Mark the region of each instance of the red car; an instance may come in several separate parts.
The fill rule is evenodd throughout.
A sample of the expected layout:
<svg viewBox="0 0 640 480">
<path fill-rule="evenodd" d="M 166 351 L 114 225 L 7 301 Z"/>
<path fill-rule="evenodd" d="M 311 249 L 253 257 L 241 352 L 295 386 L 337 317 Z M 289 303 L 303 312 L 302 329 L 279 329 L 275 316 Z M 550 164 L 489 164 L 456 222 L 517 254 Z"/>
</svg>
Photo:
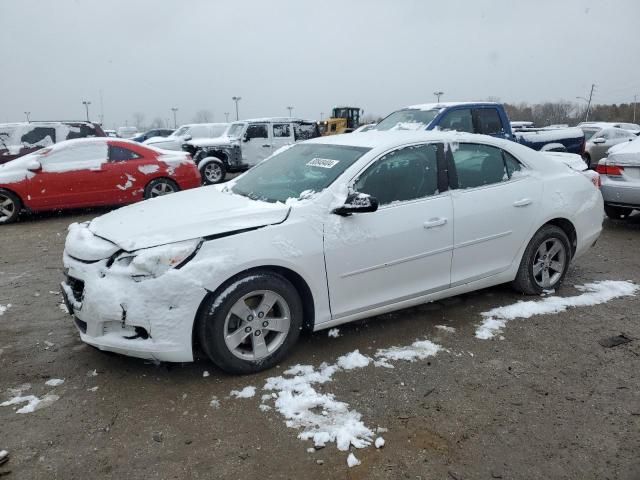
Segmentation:
<svg viewBox="0 0 640 480">
<path fill-rule="evenodd" d="M 22 210 L 38 211 L 107 205 L 121 205 L 200 186 L 201 178 L 197 168 L 189 155 L 183 152 L 162 150 L 125 140 L 102 137 L 64 141 L 1 165 L 0 170 L 0 224 L 13 222 Z"/>
</svg>

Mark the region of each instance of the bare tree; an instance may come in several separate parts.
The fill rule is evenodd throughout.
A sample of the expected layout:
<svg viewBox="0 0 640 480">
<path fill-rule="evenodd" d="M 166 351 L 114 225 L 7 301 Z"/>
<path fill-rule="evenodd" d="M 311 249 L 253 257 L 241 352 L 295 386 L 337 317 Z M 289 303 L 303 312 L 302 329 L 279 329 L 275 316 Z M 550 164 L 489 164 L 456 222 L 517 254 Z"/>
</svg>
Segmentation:
<svg viewBox="0 0 640 480">
<path fill-rule="evenodd" d="M 144 120 L 145 116 L 143 113 L 139 112 L 135 112 L 133 115 L 133 121 L 134 125 L 139 131 L 144 129 L 143 128 Z"/>
<path fill-rule="evenodd" d="M 193 119 L 194 123 L 208 123 L 212 121 L 213 119 L 213 114 L 210 110 L 206 110 L 205 109 L 197 111 Z"/>
<path fill-rule="evenodd" d="M 163 119 L 160 117 L 155 117 L 151 123 L 150 126 L 150 128 L 163 128 L 165 127 L 165 123 Z"/>
</svg>

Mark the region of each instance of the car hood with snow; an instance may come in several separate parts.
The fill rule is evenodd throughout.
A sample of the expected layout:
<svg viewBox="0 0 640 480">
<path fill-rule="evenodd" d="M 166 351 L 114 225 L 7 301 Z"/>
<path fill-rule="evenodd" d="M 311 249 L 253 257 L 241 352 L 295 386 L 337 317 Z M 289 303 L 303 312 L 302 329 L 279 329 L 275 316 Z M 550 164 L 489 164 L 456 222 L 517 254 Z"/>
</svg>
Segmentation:
<svg viewBox="0 0 640 480">
<path fill-rule="evenodd" d="M 27 155 L 0 165 L 0 185 L 17 182 L 33 175 L 28 169 L 28 165 L 36 158 L 32 155 Z"/>
<path fill-rule="evenodd" d="M 290 208 L 282 203 L 270 203 L 258 201 L 234 194 L 220 192 L 216 187 L 204 187 L 157 198 L 122 208 L 94 219 L 89 225 L 89 229 L 94 235 L 118 245 L 122 249 L 129 251 L 203 237 L 218 235 L 280 223 L 286 219 Z"/>
</svg>

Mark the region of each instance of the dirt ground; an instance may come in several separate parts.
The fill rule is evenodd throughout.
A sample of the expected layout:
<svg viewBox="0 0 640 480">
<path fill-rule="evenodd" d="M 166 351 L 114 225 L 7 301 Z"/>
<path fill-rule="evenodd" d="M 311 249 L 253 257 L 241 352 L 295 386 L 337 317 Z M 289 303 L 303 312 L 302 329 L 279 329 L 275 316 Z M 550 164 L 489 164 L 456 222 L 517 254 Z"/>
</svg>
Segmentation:
<svg viewBox="0 0 640 480">
<path fill-rule="evenodd" d="M 508 323 L 502 340 L 479 340 L 473 336 L 482 311 L 522 299 L 505 285 L 343 326 L 339 338 L 329 338 L 326 331 L 306 335 L 281 367 L 246 378 L 225 375 L 204 358 L 190 364 L 158 364 L 104 353 L 82 344 L 70 318 L 59 307 L 58 285 L 62 277 L 61 257 L 67 224 L 92 218 L 103 211 L 27 217 L 17 224 L 0 227 L 0 305 L 12 304 L 0 319 L 0 403 L 12 397 L 10 389 L 29 383 L 23 395 L 55 393 L 60 398 L 49 406 L 28 414 L 17 414 L 14 407 L 0 407 L 0 448 L 10 451 L 10 460 L 0 467 L 0 477 L 11 479 L 215 479 L 219 478 L 346 479 L 640 479 L 640 297 L 625 297 L 602 305 Z M 449 349 L 426 361 L 399 363 L 392 369 L 370 367 L 336 374 L 333 381 L 319 387 L 360 412 L 367 427 L 386 427 L 384 449 L 371 447 L 353 452 L 363 463 L 351 469 L 346 466 L 347 453 L 338 451 L 334 444 L 309 454 L 310 442 L 301 440 L 276 411 L 259 411 L 260 393 L 249 399 L 228 399 L 229 391 L 251 385 L 261 387 L 266 379 L 297 363 L 316 365 L 357 349 L 364 353 L 395 345 L 406 345 L 424 336 Z M 573 285 L 601 279 L 631 280 L 640 284 L 640 215 L 623 222 L 606 221 L 603 235 L 591 254 L 575 262 L 559 295 L 576 295 Z M 632 342 L 612 348 L 603 348 L 597 341 L 623 332 Z M 49 378 L 64 378 L 63 386 L 44 386 Z M 455 334 L 434 328 L 439 323 L 457 328 Z M 220 399 L 220 409 L 209 406 L 213 395 Z"/>
</svg>

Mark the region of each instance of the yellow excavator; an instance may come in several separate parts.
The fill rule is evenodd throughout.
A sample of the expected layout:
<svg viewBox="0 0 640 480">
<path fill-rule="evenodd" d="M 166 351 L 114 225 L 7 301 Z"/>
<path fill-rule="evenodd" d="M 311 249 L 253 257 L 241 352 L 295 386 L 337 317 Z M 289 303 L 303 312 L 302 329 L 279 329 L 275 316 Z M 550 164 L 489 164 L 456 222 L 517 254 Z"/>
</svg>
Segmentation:
<svg viewBox="0 0 640 480">
<path fill-rule="evenodd" d="M 346 133 L 350 133 L 360 126 L 360 117 L 363 112 L 360 108 L 357 107 L 341 106 L 333 108 L 331 117 L 318 123 L 320 129 L 321 135 L 325 136 Z"/>
</svg>

